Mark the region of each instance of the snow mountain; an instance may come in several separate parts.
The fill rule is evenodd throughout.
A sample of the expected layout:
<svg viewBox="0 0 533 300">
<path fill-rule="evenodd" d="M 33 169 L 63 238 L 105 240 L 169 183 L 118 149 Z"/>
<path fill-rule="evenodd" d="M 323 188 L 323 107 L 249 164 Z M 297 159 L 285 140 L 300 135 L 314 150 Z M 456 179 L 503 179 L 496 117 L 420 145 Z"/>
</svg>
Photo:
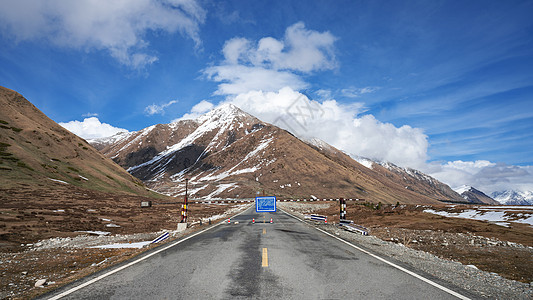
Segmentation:
<svg viewBox="0 0 533 300">
<path fill-rule="evenodd" d="M 492 197 L 501 204 L 508 205 L 533 205 L 533 191 L 522 191 L 507 190 L 503 191 L 490 193 Z"/>
<path fill-rule="evenodd" d="M 500 203 L 492 198 L 488 196 L 484 193 L 471 186 L 464 185 L 459 188 L 455 190 L 455 191 L 461 195 L 464 199 L 473 204 L 480 204 L 499 205 Z"/>
<path fill-rule="evenodd" d="M 437 204 L 441 201 L 466 202 L 463 198 L 444 184 L 418 171 L 402 169 L 391 164 L 387 168 L 377 164 L 365 166 L 331 145 L 317 139 L 302 141 L 289 132 L 273 125 L 266 123 L 230 104 L 225 104 L 194 120 L 183 120 L 168 124 L 157 124 L 136 132 L 124 133 L 105 140 L 94 141 L 105 155 L 111 158 L 151 188 L 161 193 L 175 196 L 184 194 L 186 178 L 189 183 L 189 194 L 197 198 L 234 198 L 255 197 L 258 193 L 295 198 L 360 198 L 382 203 L 427 203 Z"/>
</svg>

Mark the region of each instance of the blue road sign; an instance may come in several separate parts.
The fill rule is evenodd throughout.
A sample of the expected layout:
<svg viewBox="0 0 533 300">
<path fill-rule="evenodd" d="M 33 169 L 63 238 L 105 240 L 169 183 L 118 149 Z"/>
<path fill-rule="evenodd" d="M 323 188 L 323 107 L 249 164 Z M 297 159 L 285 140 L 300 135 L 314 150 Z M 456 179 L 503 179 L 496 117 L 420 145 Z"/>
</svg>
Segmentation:
<svg viewBox="0 0 533 300">
<path fill-rule="evenodd" d="M 274 196 L 269 196 L 265 197 L 256 197 L 255 200 L 256 208 L 256 212 L 276 212 L 276 197 Z"/>
</svg>

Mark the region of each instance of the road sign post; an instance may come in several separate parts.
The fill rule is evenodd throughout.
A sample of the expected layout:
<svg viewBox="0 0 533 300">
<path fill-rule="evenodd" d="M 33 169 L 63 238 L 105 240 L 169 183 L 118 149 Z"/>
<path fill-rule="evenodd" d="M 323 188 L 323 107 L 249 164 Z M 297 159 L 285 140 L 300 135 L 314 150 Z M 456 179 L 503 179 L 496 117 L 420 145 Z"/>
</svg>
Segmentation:
<svg viewBox="0 0 533 300">
<path fill-rule="evenodd" d="M 268 196 L 264 197 L 256 197 L 255 200 L 256 208 L 256 212 L 276 212 L 276 197 L 274 196 Z"/>
</svg>

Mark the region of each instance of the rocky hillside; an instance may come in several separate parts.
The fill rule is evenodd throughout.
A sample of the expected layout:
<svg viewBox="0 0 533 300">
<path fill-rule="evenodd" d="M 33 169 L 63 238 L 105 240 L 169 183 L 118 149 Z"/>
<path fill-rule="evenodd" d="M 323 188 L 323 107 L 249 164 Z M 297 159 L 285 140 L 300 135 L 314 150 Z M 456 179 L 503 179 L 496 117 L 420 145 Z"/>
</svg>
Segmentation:
<svg viewBox="0 0 533 300">
<path fill-rule="evenodd" d="M 326 143 L 304 142 L 288 132 L 270 124 L 265 123 L 232 105 L 224 105 L 194 120 L 184 120 L 168 124 L 158 124 L 136 132 L 124 134 L 102 141 L 96 141 L 104 154 L 122 166 L 154 190 L 171 195 L 184 194 L 185 180 L 189 178 L 189 192 L 196 197 L 214 198 L 219 197 L 252 197 L 262 193 L 292 198 L 329 197 L 362 198 L 375 202 L 394 203 L 438 203 L 442 200 L 465 201 L 460 196 L 436 180 L 421 180 L 414 177 L 405 178 L 379 165 L 372 169 L 363 165 Z"/>
<path fill-rule="evenodd" d="M 359 157 L 352 157 L 324 142 L 316 139 L 313 139 L 307 142 L 329 158 L 334 160 L 343 165 L 359 170 L 361 166 L 366 167 L 361 170 L 369 177 L 378 178 L 382 182 L 391 182 L 399 189 L 405 189 L 419 194 L 424 195 L 443 202 L 453 202 L 464 203 L 467 201 L 454 191 L 447 185 L 426 174 L 414 169 L 400 167 L 388 162 L 379 162 L 371 160 L 367 158 Z"/>
</svg>

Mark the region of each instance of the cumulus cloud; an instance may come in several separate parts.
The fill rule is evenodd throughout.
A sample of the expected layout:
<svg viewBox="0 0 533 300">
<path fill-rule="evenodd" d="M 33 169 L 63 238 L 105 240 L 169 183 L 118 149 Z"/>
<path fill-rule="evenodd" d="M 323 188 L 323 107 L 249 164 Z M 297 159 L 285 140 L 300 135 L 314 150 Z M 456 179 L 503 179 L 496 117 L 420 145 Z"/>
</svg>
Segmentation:
<svg viewBox="0 0 533 300">
<path fill-rule="evenodd" d="M 114 58 L 122 64 L 135 68 L 141 68 L 156 61 L 158 57 L 146 50 L 149 43 L 142 38 L 149 31 L 154 31 L 172 33 L 179 32 L 193 40 L 197 48 L 202 44 L 199 35 L 199 25 L 204 22 L 206 14 L 203 8 L 194 0 L 164 0 L 160 1 L 148 0 L 125 1 L 85 0 L 72 1 L 50 0 L 21 0 L 17 1 L 3 1 L 0 5 L 0 30 L 19 41 L 48 41 L 58 46 L 88 50 L 106 50 Z"/>
<path fill-rule="evenodd" d="M 310 99 L 305 95 L 287 87 L 275 92 L 252 91 L 229 98 L 225 101 L 235 105 L 266 122 L 272 123 L 291 132 L 303 139 L 318 138 L 350 154 L 363 156 L 378 160 L 389 161 L 399 165 L 419 168 L 424 165 L 427 159 L 427 137 L 422 130 L 408 126 L 396 127 L 392 124 L 381 122 L 371 115 L 360 115 L 363 110 L 363 103 L 342 104 L 334 100 L 317 101 Z"/>
<path fill-rule="evenodd" d="M 64 123 L 58 123 L 62 126 L 73 133 L 85 139 L 93 139 L 97 138 L 108 137 L 120 132 L 129 132 L 126 129 L 118 128 L 106 123 L 101 123 L 99 119 L 95 117 L 89 117 L 91 118 L 86 118 L 82 121 L 77 121 L 77 120 Z"/>
<path fill-rule="evenodd" d="M 220 83 L 218 89 L 214 94 L 223 95 L 235 95 L 253 90 L 270 91 L 276 91 L 287 86 L 297 90 L 307 87 L 307 83 L 301 78 L 301 74 L 306 74 L 316 71 L 333 69 L 337 67 L 334 51 L 334 42 L 338 39 L 328 32 L 320 32 L 306 29 L 304 23 L 299 22 L 286 29 L 284 38 L 280 40 L 270 37 L 265 37 L 256 42 L 240 37 L 231 39 L 226 42 L 222 50 L 224 61 L 218 65 L 204 69 L 204 73 L 209 79 Z"/>
<path fill-rule="evenodd" d="M 173 104 L 177 103 L 179 101 L 175 100 L 172 100 L 167 103 L 162 104 L 158 105 L 156 104 L 152 104 L 146 107 L 144 112 L 150 116 L 151 116 L 155 114 L 162 114 L 162 116 L 165 112 L 165 109 Z"/>
<path fill-rule="evenodd" d="M 175 122 L 183 120 L 193 120 L 197 118 L 203 114 L 213 109 L 214 108 L 214 104 L 206 100 L 202 100 L 202 101 L 193 106 L 190 112 L 185 114 L 180 118 L 174 120 L 171 122 Z"/>
<path fill-rule="evenodd" d="M 297 90 L 305 88 L 309 85 L 303 81 L 301 77 L 291 72 L 268 69 L 260 67 L 253 67 L 241 65 L 223 65 L 205 70 L 205 74 L 212 80 L 220 83 L 215 95 L 235 95 L 255 90 L 268 91 L 276 91 L 287 86 Z"/>
<path fill-rule="evenodd" d="M 465 184 L 476 188 L 488 194 L 497 191 L 501 191 L 509 189 L 523 191 L 533 191 L 533 166 L 519 166 L 509 165 L 502 163 L 496 163 L 484 160 L 472 161 L 459 161 L 446 162 L 443 164 L 434 162 L 429 164 L 425 167 L 425 171 L 434 177 L 448 184 L 453 188 L 457 188 Z"/>
</svg>

